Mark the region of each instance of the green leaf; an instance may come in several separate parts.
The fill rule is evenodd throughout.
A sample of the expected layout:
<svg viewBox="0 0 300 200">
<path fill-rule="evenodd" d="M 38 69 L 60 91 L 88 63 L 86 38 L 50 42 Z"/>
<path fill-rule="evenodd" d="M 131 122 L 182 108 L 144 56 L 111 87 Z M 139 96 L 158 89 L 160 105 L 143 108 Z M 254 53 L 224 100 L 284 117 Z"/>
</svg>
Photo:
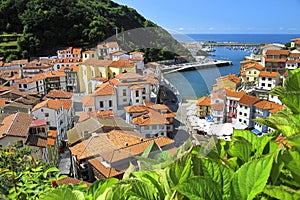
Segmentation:
<svg viewBox="0 0 300 200">
<path fill-rule="evenodd" d="M 58 170 L 56 167 L 52 167 L 48 169 L 44 172 L 43 173 L 43 177 L 46 178 L 48 174 L 48 173 L 59 172 L 59 168 Z"/>
<path fill-rule="evenodd" d="M 222 164 L 217 162 L 212 161 L 208 159 L 201 159 L 201 162 L 203 166 L 204 177 L 208 179 L 210 179 L 218 184 L 222 189 L 222 193 L 223 195 L 230 194 L 230 185 L 231 179 L 233 175 L 233 171 L 228 168 Z"/>
<path fill-rule="evenodd" d="M 231 156 L 240 158 L 242 161 L 247 162 L 249 159 L 251 155 L 251 151 L 252 147 L 251 143 L 249 142 L 245 139 L 241 137 L 240 136 L 238 140 L 235 140 L 230 143 L 229 152 L 228 152 Z"/>
<path fill-rule="evenodd" d="M 97 199 L 98 197 L 99 196 L 104 193 L 105 190 L 118 182 L 119 180 L 115 178 L 107 178 L 109 179 L 98 180 L 91 185 L 87 192 L 88 196 L 89 194 L 93 196 L 93 200 Z"/>
<path fill-rule="evenodd" d="M 82 192 L 75 190 L 73 190 L 73 191 L 67 188 L 58 188 L 60 189 L 56 189 L 50 193 L 45 195 L 40 198 L 42 200 L 63 200 L 61 199 L 68 200 L 85 200 L 84 195 Z"/>
<path fill-rule="evenodd" d="M 198 177 L 194 177 L 187 180 L 176 186 L 176 190 L 181 194 L 191 200 L 208 200 L 206 199 L 214 200 L 218 200 L 222 199 L 222 188 L 217 183 L 213 181 L 209 178 Z"/>
<path fill-rule="evenodd" d="M 263 192 L 273 198 L 279 199 L 290 200 L 296 200 L 300 199 L 300 196 L 299 191 L 296 191 L 292 189 L 285 186 L 281 186 L 267 185 L 264 190 Z"/>
<path fill-rule="evenodd" d="M 300 164 L 299 159 L 300 161 L 300 155 L 299 151 L 295 151 L 291 150 L 287 152 L 282 156 L 282 160 L 283 160 L 286 167 L 288 169 L 291 171 L 296 182 L 300 183 Z"/>
<path fill-rule="evenodd" d="M 101 195 L 96 199 L 99 200 L 124 200 L 129 198 L 128 193 L 127 193 L 130 188 L 129 189 L 128 185 L 117 184 L 109 188 Z"/>
<path fill-rule="evenodd" d="M 286 142 L 290 144 L 291 144 L 298 149 L 299 152 L 300 148 L 300 134 L 296 134 L 296 135 L 286 138 Z"/>
<path fill-rule="evenodd" d="M 249 200 L 252 199 L 258 194 L 262 192 L 265 186 L 270 175 L 271 170 L 273 161 L 273 157 L 269 156 L 261 158 L 260 158 L 256 160 L 250 161 L 239 168 L 236 172 L 233 177 L 231 186 L 233 195 L 232 197 L 235 199 L 240 199 L 244 200 L 245 199 Z"/>
</svg>

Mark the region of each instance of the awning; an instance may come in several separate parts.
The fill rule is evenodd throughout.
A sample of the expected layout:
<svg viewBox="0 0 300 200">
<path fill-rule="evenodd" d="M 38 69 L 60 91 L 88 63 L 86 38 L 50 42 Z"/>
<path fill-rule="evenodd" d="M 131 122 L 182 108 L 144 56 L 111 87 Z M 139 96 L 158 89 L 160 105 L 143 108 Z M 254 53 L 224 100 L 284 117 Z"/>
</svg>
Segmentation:
<svg viewBox="0 0 300 200">
<path fill-rule="evenodd" d="M 259 130 L 255 129 L 253 129 L 252 132 L 253 132 L 257 135 L 261 135 L 261 132 Z"/>
<path fill-rule="evenodd" d="M 213 120 L 211 116 L 207 116 L 206 118 L 205 116 L 206 121 L 211 122 L 213 122 Z"/>
</svg>

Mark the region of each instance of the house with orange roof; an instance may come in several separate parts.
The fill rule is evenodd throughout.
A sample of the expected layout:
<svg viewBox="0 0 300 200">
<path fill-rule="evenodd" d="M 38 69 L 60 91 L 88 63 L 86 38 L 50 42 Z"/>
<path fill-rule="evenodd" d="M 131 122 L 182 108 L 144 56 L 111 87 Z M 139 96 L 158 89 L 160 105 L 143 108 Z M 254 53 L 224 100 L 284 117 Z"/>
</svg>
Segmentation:
<svg viewBox="0 0 300 200">
<path fill-rule="evenodd" d="M 254 118 L 264 118 L 270 116 L 280 110 L 284 109 L 284 106 L 282 105 L 276 104 L 276 103 L 265 100 L 262 100 L 254 104 L 255 111 Z M 257 122 L 255 122 L 253 132 L 258 135 L 262 135 L 266 133 L 272 132 L 275 130 L 270 127 L 268 127 Z"/>
<path fill-rule="evenodd" d="M 73 65 L 69 66 L 65 66 L 61 67 L 59 71 L 62 72 L 64 72 L 66 76 L 66 90 L 69 92 L 79 92 L 80 88 L 78 74 L 79 70 L 79 66 Z"/>
<path fill-rule="evenodd" d="M 134 62 L 135 62 L 136 68 L 138 70 L 143 70 L 144 68 L 144 53 L 142 52 L 130 52 L 130 60 Z"/>
<path fill-rule="evenodd" d="M 241 69 L 242 84 L 243 83 L 257 85 L 258 83 L 258 79 L 260 71 L 261 71 L 265 68 L 263 66 L 256 62 L 254 63 L 250 63 L 245 65 L 243 69 Z"/>
<path fill-rule="evenodd" d="M 223 90 L 215 90 L 217 91 L 212 91 L 210 95 L 211 101 L 211 106 L 210 115 L 215 123 L 221 124 L 225 122 L 226 116 L 226 92 Z"/>
<path fill-rule="evenodd" d="M 103 179 L 113 177 L 121 179 L 125 171 L 129 166 L 130 163 L 137 165 L 137 160 L 133 157 L 140 156 L 149 148 L 153 145 L 157 145 L 156 152 L 151 148 L 149 153 L 157 153 L 163 150 L 168 150 L 174 147 L 174 141 L 164 136 L 150 139 L 144 137 L 140 134 L 132 131 L 113 130 L 109 132 L 99 134 L 93 133 L 85 137 L 69 148 L 72 155 L 72 163 L 75 169 L 74 174 L 76 178 L 91 182 L 92 182 L 96 179 Z"/>
<path fill-rule="evenodd" d="M 92 50 L 85 50 L 87 51 L 83 51 L 82 54 L 82 62 L 84 62 L 89 59 L 96 59 L 98 58 L 97 53 L 96 51 Z"/>
<path fill-rule="evenodd" d="M 254 123 L 252 120 L 254 117 L 254 104 L 260 101 L 260 99 L 254 96 L 247 95 L 243 95 L 238 102 L 237 111 L 237 118 L 236 123 L 250 127 L 248 128 L 252 128 L 254 127 Z"/>
<path fill-rule="evenodd" d="M 103 77 L 97 76 L 90 79 L 92 80 L 90 80 L 91 86 L 91 91 L 95 91 L 95 90 L 97 86 L 102 84 L 108 81 L 108 79 Z"/>
<path fill-rule="evenodd" d="M 44 96 L 43 100 L 50 99 L 72 99 L 73 95 L 73 93 L 71 92 L 67 92 L 62 90 L 58 90 L 54 89 L 55 90 L 52 90 L 47 94 Z"/>
<path fill-rule="evenodd" d="M 108 68 L 112 61 L 100 60 L 95 58 L 93 59 L 88 59 L 83 62 L 79 67 L 79 70 L 77 74 L 79 81 L 80 92 L 92 93 L 93 91 L 91 85 L 91 79 L 93 79 L 95 77 L 102 77 L 108 79 Z"/>
<path fill-rule="evenodd" d="M 268 50 L 267 52 L 266 50 L 266 54 L 263 58 L 263 62 L 262 62 L 264 66 L 266 71 L 277 72 L 278 72 L 282 75 L 284 74 L 285 70 L 286 62 L 288 58 L 289 54 L 289 50 Z"/>
<path fill-rule="evenodd" d="M 96 88 L 92 95 L 93 96 L 94 102 L 95 110 L 103 111 L 107 110 L 111 110 L 116 113 L 118 109 L 116 88 L 114 86 L 111 82 L 107 82 L 102 84 L 97 87 Z"/>
<path fill-rule="evenodd" d="M 135 73 L 136 71 L 136 66 L 135 62 L 132 61 L 128 59 L 119 59 L 114 61 L 109 64 L 108 76 L 106 77 L 109 79 L 114 78 L 116 75 L 129 72 Z"/>
<path fill-rule="evenodd" d="M 298 68 L 300 60 L 300 53 L 298 52 L 292 52 L 294 51 L 290 52 L 290 53 L 287 59 L 285 68 L 289 70 L 292 70 Z"/>
<path fill-rule="evenodd" d="M 33 107 L 32 112 L 33 115 L 38 119 L 44 119 L 46 120 L 50 130 L 56 130 L 58 134 L 58 141 L 63 143 L 66 139 L 66 134 L 67 130 L 71 127 L 73 127 L 73 119 L 74 113 L 72 105 L 73 104 L 72 100 L 68 99 L 47 99 Z"/>
<path fill-rule="evenodd" d="M 259 75 L 258 81 L 259 85 L 258 83 L 259 90 L 260 89 L 268 91 L 272 90 L 274 87 L 280 84 L 280 74 L 277 72 L 261 71 Z"/>
<path fill-rule="evenodd" d="M 3 63 L 3 67 L 8 70 L 11 69 L 22 69 L 28 62 L 28 60 L 27 59 L 23 59 L 21 60 L 12 60 L 9 62 Z"/>
<path fill-rule="evenodd" d="M 11 114 L 3 118 L 1 122 L 0 131 L 0 146 L 3 147 L 10 145 L 16 145 L 20 147 L 24 146 L 25 144 L 29 146 L 29 148 L 33 150 L 32 155 L 37 159 L 42 159 L 48 162 L 49 161 L 47 147 L 47 139 L 48 127 L 45 120 L 40 120 L 34 119 L 33 115 L 27 113 L 17 112 L 18 113 Z"/>
<path fill-rule="evenodd" d="M 105 42 L 97 45 L 97 51 L 96 49 L 98 56 L 98 57 L 103 58 L 108 55 L 109 55 L 114 52 L 118 51 L 122 50 L 121 49 L 118 44 L 117 42 Z"/>
<path fill-rule="evenodd" d="M 216 79 L 216 83 L 217 84 L 213 85 L 213 90 L 216 90 L 226 88 L 230 90 L 235 91 L 241 84 L 242 79 L 236 75 L 234 74 L 230 74 L 228 75 L 222 76 Z"/>
<path fill-rule="evenodd" d="M 62 67 L 79 66 L 79 65 L 82 61 L 82 58 L 57 58 L 53 60 L 54 65 L 53 68 L 55 71 L 59 71 Z"/>
<path fill-rule="evenodd" d="M 24 78 L 22 79 L 17 82 L 18 90 L 21 92 L 39 92 L 40 94 L 44 94 L 46 93 L 45 84 L 45 78 L 47 78 L 43 76 L 39 76 L 37 77 L 30 77 Z"/>
<path fill-rule="evenodd" d="M 294 38 L 292 39 L 291 40 L 291 48 L 295 48 L 299 49 L 300 47 L 300 38 Z"/>
<path fill-rule="evenodd" d="M 237 112 L 238 102 L 246 93 L 243 91 L 238 92 L 225 89 L 226 95 L 226 122 L 231 123 L 235 123 L 237 118 Z"/>
<path fill-rule="evenodd" d="M 61 50 L 57 50 L 57 57 L 60 58 L 81 58 L 81 56 L 82 48 L 80 48 L 68 47 L 68 48 Z"/>
<path fill-rule="evenodd" d="M 211 98 L 208 96 L 204 96 L 200 98 L 197 101 L 197 116 L 201 118 L 206 118 L 204 117 L 210 116 L 211 102 Z"/>
<path fill-rule="evenodd" d="M 22 75 L 21 70 L 19 69 L 10 69 L 8 70 L 4 69 L 6 70 L 1 70 L 0 73 L 0 84 L 2 85 L 9 86 L 13 86 L 17 81 L 21 79 Z"/>
<path fill-rule="evenodd" d="M 266 52 L 269 50 L 280 50 L 284 48 L 285 46 L 283 44 L 273 43 L 269 43 L 271 44 L 266 44 L 266 45 L 261 47 L 262 55 L 266 55 Z"/>
<path fill-rule="evenodd" d="M 30 62 L 29 62 L 22 67 L 22 73 L 23 77 L 32 77 L 41 73 L 47 72 L 53 70 L 53 68 L 54 64 L 51 62 L 44 62 L 41 60 L 34 60 Z"/>
<path fill-rule="evenodd" d="M 156 137 L 162 135 L 172 138 L 174 137 L 174 121 L 176 114 L 171 111 L 169 107 L 163 104 L 153 104 L 144 100 L 143 104 L 136 105 L 130 106 L 125 107 L 126 122 L 133 125 L 137 131 L 143 135 L 148 138 Z"/>
</svg>

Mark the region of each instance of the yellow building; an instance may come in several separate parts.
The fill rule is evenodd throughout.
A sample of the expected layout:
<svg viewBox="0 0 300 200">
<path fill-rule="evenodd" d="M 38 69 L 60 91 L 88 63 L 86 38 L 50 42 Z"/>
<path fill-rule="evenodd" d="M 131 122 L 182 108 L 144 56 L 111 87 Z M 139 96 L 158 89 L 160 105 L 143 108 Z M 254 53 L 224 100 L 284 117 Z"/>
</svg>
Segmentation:
<svg viewBox="0 0 300 200">
<path fill-rule="evenodd" d="M 240 86 L 241 82 L 241 78 L 234 74 L 230 74 L 226 76 L 222 76 L 216 79 L 217 83 L 214 85 L 213 86 L 213 91 L 220 89 L 224 89 L 225 88 L 234 91 Z"/>
<path fill-rule="evenodd" d="M 254 63 L 250 63 L 244 66 L 242 70 L 241 68 L 242 83 L 251 83 L 255 85 L 259 84 L 258 83 L 258 78 L 260 73 L 263 69 L 264 67 L 256 62 Z"/>
<path fill-rule="evenodd" d="M 135 63 L 133 61 L 125 59 L 119 59 L 121 60 L 114 61 L 109 64 L 109 66 L 108 73 L 106 78 L 110 79 L 116 77 L 114 76 L 120 74 L 124 73 L 131 72 L 135 73 L 136 72 Z"/>
<path fill-rule="evenodd" d="M 206 96 L 199 98 L 197 104 L 197 116 L 201 118 L 205 118 L 205 117 L 210 115 L 211 102 L 211 98 Z"/>
</svg>

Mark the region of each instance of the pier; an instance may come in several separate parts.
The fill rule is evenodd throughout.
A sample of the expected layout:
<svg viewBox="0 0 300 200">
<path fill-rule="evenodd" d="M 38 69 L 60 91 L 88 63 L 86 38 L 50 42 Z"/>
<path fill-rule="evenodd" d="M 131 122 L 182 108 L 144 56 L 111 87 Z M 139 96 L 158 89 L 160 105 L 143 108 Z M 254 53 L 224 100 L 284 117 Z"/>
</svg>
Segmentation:
<svg viewBox="0 0 300 200">
<path fill-rule="evenodd" d="M 162 65 L 161 67 L 161 71 L 165 74 L 182 71 L 189 71 L 201 69 L 215 67 L 220 67 L 233 65 L 231 61 L 223 60 L 216 60 L 208 59 L 210 60 L 205 60 L 198 62 L 188 63 L 173 65 L 166 66 L 168 65 Z"/>
<path fill-rule="evenodd" d="M 211 46 L 218 47 L 216 46 L 227 47 L 243 46 L 246 47 L 257 47 L 266 45 L 263 43 L 248 43 L 232 42 L 201 42 L 200 44 L 203 46 Z"/>
</svg>

